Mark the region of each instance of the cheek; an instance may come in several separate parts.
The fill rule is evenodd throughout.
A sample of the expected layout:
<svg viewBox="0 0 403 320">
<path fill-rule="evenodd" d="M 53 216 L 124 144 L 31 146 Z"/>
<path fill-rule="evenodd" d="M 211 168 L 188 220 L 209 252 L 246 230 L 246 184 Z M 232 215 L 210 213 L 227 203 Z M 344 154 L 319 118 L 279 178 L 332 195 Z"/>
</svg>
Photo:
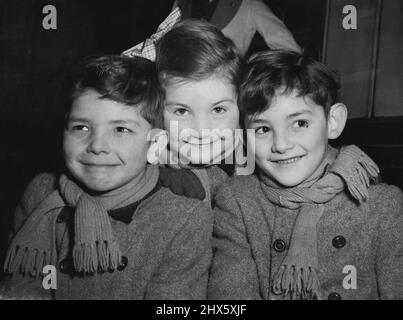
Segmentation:
<svg viewBox="0 0 403 320">
<path fill-rule="evenodd" d="M 312 151 L 319 151 L 323 149 L 327 144 L 327 131 L 325 127 L 319 127 L 321 128 L 316 128 L 316 130 L 311 130 L 302 135 L 300 135 L 297 139 L 303 140 L 306 147 L 306 148 L 311 150 Z"/>
<path fill-rule="evenodd" d="M 63 151 L 65 159 L 73 157 L 81 152 L 83 148 L 82 143 L 73 137 L 67 134 L 64 135 L 63 144 Z"/>
<path fill-rule="evenodd" d="M 222 123 L 224 128 L 232 129 L 236 129 L 239 128 L 239 111 L 237 108 L 236 110 L 232 110 L 232 111 L 228 113 L 228 115 L 224 120 Z"/>
<path fill-rule="evenodd" d="M 122 157 L 124 157 L 127 163 L 132 164 L 147 162 L 146 158 L 147 152 L 149 146 L 149 142 L 146 140 L 147 136 L 145 136 L 140 139 L 136 139 L 129 141 L 126 143 L 122 143 L 119 145 L 117 153 Z"/>
<path fill-rule="evenodd" d="M 168 112 L 164 111 L 164 129 L 169 130 L 171 118 L 171 116 Z"/>
<path fill-rule="evenodd" d="M 270 147 L 268 139 L 260 139 L 256 138 L 254 144 L 254 148 L 253 146 L 253 142 L 251 142 L 252 146 L 252 150 L 254 151 L 256 160 L 259 161 L 265 160 L 266 159 L 270 149 Z"/>
<path fill-rule="evenodd" d="M 182 130 L 186 128 L 192 128 L 190 121 L 186 119 L 179 119 L 171 114 L 169 113 L 165 113 L 164 116 L 164 129 L 168 131 L 171 135 L 176 133 L 176 131 L 180 132 Z"/>
</svg>

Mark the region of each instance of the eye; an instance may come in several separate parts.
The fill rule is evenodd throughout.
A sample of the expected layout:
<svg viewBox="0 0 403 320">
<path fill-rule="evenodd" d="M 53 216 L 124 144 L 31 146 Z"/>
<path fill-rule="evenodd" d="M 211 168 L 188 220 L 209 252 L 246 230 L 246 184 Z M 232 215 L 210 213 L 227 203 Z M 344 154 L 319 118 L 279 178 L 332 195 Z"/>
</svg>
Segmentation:
<svg viewBox="0 0 403 320">
<path fill-rule="evenodd" d="M 266 134 L 266 133 L 270 132 L 270 128 L 267 126 L 261 126 L 256 128 L 255 129 L 255 134 L 262 135 Z"/>
<path fill-rule="evenodd" d="M 123 127 L 116 127 L 115 130 L 120 133 L 131 133 L 134 132 L 130 129 Z"/>
<path fill-rule="evenodd" d="M 71 126 L 70 130 L 75 131 L 79 131 L 88 132 L 89 130 L 88 126 L 84 125 L 74 125 L 72 126 Z"/>
<path fill-rule="evenodd" d="M 294 127 L 301 128 L 308 128 L 309 126 L 309 122 L 306 120 L 298 120 L 294 123 Z"/>
<path fill-rule="evenodd" d="M 220 106 L 217 106 L 213 108 L 213 113 L 220 114 L 222 114 L 226 112 L 227 111 L 224 107 Z"/>
<path fill-rule="evenodd" d="M 175 115 L 180 116 L 184 116 L 189 114 L 189 111 L 187 109 L 183 108 L 177 108 L 174 112 Z"/>
</svg>

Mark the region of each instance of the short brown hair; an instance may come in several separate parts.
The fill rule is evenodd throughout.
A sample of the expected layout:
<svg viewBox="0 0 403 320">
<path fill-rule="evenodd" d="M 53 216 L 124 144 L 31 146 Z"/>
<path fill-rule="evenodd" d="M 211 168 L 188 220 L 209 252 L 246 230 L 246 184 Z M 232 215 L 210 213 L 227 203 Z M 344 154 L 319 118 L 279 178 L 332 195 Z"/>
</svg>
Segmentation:
<svg viewBox="0 0 403 320">
<path fill-rule="evenodd" d="M 162 120 L 163 112 L 163 94 L 162 89 L 159 83 L 157 71 L 154 63 L 144 58 L 138 57 L 129 58 L 129 57 L 114 55 L 105 55 L 85 59 L 72 70 L 69 80 L 70 85 L 65 113 L 66 117 L 70 112 L 73 101 L 84 92 L 90 89 L 94 90 L 100 94 L 102 99 L 107 99 L 130 106 L 136 106 L 140 107 L 140 114 L 145 119 L 154 127 L 161 127 L 163 122 Z"/>
<path fill-rule="evenodd" d="M 338 92 L 340 86 L 337 74 L 322 63 L 313 59 L 291 51 L 279 50 L 258 53 L 251 57 L 246 66 L 246 72 L 239 90 L 238 101 L 241 113 L 242 120 L 263 112 L 270 107 L 275 96 L 279 94 L 288 94 L 295 90 L 300 97 L 308 97 L 318 105 L 323 107 L 327 116 L 330 106 L 337 102 Z"/>
<path fill-rule="evenodd" d="M 179 23 L 163 36 L 157 44 L 156 55 L 157 68 L 160 75 L 163 79 L 168 78 L 177 78 L 181 80 L 201 80 L 219 73 L 228 79 L 231 84 L 238 88 L 240 81 L 240 72 L 242 59 L 231 39 L 225 37 L 222 32 L 209 22 L 193 19 L 189 19 Z"/>
</svg>

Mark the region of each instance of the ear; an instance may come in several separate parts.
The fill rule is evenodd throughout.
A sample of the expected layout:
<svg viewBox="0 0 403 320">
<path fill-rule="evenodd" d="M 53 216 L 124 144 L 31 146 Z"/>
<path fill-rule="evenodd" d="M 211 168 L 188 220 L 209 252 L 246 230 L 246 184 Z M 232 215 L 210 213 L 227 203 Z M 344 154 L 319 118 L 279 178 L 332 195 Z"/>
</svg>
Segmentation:
<svg viewBox="0 0 403 320">
<path fill-rule="evenodd" d="M 343 103 L 337 103 L 333 105 L 332 105 L 329 111 L 328 116 L 327 122 L 328 124 L 328 139 L 334 139 L 338 138 L 343 131 L 347 120 L 347 117 L 348 113 L 347 108 Z"/>
</svg>

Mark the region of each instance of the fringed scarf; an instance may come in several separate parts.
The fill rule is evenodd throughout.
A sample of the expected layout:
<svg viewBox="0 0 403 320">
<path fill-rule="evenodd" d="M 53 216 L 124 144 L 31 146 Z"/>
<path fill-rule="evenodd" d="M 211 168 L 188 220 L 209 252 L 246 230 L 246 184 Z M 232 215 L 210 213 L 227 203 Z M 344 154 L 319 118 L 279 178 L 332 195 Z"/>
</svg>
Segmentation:
<svg viewBox="0 0 403 320">
<path fill-rule="evenodd" d="M 4 267 L 6 272 L 13 273 L 19 271 L 23 273 L 28 273 L 36 277 L 42 274 L 42 270 L 45 265 L 55 265 L 57 261 L 55 237 L 55 223 L 58 215 L 63 207 L 68 206 L 75 208 L 74 219 L 74 236 L 73 259 L 75 270 L 79 272 L 92 273 L 116 269 L 121 263 L 121 252 L 117 243 L 107 211 L 127 206 L 145 197 L 157 184 L 159 172 L 157 166 L 148 165 L 142 177 L 133 180 L 124 186 L 112 191 L 99 195 L 91 195 L 82 190 L 79 186 L 65 175 L 60 176 L 58 190 L 53 191 L 32 213 L 13 240 L 8 250 Z"/>
<path fill-rule="evenodd" d="M 378 166 L 361 150 L 354 145 L 341 148 L 337 155 L 337 150 L 329 147 L 328 156 L 325 161 L 326 168 L 322 175 L 309 186 L 303 185 L 292 188 L 282 188 L 262 174 L 259 175 L 262 182 L 262 190 L 270 201 L 282 207 L 293 209 L 299 209 L 287 254 L 279 269 L 273 278 L 272 289 L 273 293 L 291 299 L 323 299 L 317 272 L 318 264 L 317 241 L 317 231 L 316 226 L 324 211 L 324 205 L 347 187 L 350 195 L 360 203 L 368 199 L 368 188 L 371 180 L 375 180 L 378 176 L 379 172 Z M 337 156 L 334 161 L 329 161 L 332 155 Z"/>
</svg>

